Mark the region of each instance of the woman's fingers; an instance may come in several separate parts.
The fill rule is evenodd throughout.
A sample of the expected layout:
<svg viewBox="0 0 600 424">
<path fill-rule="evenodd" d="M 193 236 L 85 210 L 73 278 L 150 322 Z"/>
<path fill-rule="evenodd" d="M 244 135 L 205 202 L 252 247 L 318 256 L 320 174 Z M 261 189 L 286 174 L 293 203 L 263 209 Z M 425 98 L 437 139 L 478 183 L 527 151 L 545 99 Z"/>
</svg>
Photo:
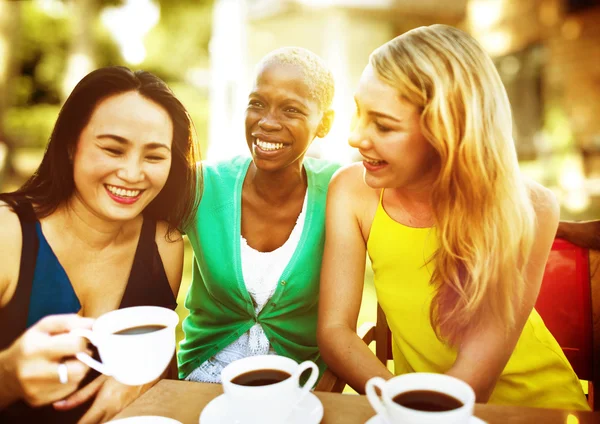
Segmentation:
<svg viewBox="0 0 600 424">
<path fill-rule="evenodd" d="M 47 344 L 45 348 L 49 359 L 60 359 L 64 357 L 71 357 L 80 352 L 87 352 L 87 340 L 82 337 L 67 333 L 53 336 L 47 340 Z"/>
<path fill-rule="evenodd" d="M 87 371 L 87 367 L 79 361 L 74 359 L 70 359 L 60 363 L 56 362 L 36 361 L 25 364 L 20 370 L 20 381 L 24 400 L 34 406 L 43 405 L 60 399 L 73 393 L 77 388 L 81 381 L 85 376 Z M 61 381 L 61 373 L 64 379 L 65 380 Z M 64 371 L 60 370 L 61 366 Z"/>
<path fill-rule="evenodd" d="M 63 362 L 66 367 L 67 373 L 67 380 L 69 384 L 73 384 L 79 386 L 80 382 L 84 379 L 87 373 L 89 368 L 84 364 L 80 361 L 76 359 L 70 359 Z M 60 381 L 60 375 L 59 378 Z"/>
<path fill-rule="evenodd" d="M 70 387 L 70 391 L 75 390 L 85 376 L 88 370 L 87 366 L 81 362 L 75 359 L 70 359 L 63 362 L 45 362 L 44 364 L 37 362 L 24 368 L 21 375 L 22 379 L 26 382 L 35 383 L 43 389 L 43 387 L 49 388 L 61 385 L 66 387 Z M 64 378 L 63 382 L 60 378 Z M 64 371 L 59 370 L 62 368 Z"/>
<path fill-rule="evenodd" d="M 53 403 L 54 409 L 61 410 L 67 410 L 76 407 L 85 402 L 96 394 L 106 379 L 106 376 L 101 375 L 95 379 L 90 383 L 83 388 L 74 393 L 67 398 Z"/>
<path fill-rule="evenodd" d="M 87 352 L 87 340 L 69 333 L 72 329 L 81 328 L 88 328 L 93 324 L 94 320 L 71 314 L 49 316 L 41 320 L 29 329 L 9 348 L 10 368 L 10 378 L 7 384 L 13 381 L 14 391 L 19 393 L 20 397 L 33 406 L 38 406 L 64 398 L 74 392 L 88 371 L 88 366 L 72 357 L 79 352 Z"/>
<path fill-rule="evenodd" d="M 57 334 L 64 333 L 76 328 L 82 328 L 87 329 L 91 328 L 94 320 L 90 318 L 85 318 L 75 314 L 65 314 L 61 315 L 52 315 L 45 317 L 33 326 L 38 330 L 50 334 Z"/>
</svg>

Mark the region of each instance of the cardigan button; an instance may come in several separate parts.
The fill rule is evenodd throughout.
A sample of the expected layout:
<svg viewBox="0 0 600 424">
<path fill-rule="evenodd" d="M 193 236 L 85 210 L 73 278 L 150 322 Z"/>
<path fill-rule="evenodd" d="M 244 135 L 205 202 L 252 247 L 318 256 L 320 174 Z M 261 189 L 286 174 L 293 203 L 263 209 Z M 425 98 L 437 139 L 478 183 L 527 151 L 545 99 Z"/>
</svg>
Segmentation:
<svg viewBox="0 0 600 424">
<path fill-rule="evenodd" d="M 284 286 L 286 285 L 286 281 L 281 281 L 281 285 Z"/>
</svg>

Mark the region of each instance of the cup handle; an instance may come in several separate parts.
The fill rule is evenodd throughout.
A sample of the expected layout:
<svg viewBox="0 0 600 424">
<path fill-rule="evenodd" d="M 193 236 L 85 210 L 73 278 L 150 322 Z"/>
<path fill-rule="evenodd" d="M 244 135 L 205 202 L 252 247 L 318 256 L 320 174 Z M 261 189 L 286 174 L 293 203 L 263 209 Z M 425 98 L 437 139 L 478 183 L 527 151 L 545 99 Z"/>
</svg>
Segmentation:
<svg viewBox="0 0 600 424">
<path fill-rule="evenodd" d="M 300 388 L 300 394 L 298 398 L 298 403 L 302 400 L 314 386 L 319 374 L 319 370 L 317 366 L 314 362 L 310 361 L 305 361 L 298 365 L 298 367 L 293 376 L 293 378 L 297 381 Z M 299 378 L 305 370 L 311 369 L 311 374 L 304 386 L 300 386 Z"/>
<path fill-rule="evenodd" d="M 82 352 L 79 352 L 75 354 L 76 358 L 89 367 L 105 375 L 110 376 L 111 374 L 105 365 L 99 362 L 86 353 Z M 91 330 L 78 328 L 70 331 L 70 335 L 71 334 L 85 338 L 89 340 L 93 345 L 98 346 L 98 340 L 95 334 Z"/>
<path fill-rule="evenodd" d="M 383 387 L 386 382 L 383 378 L 379 377 L 373 377 L 367 381 L 365 388 L 365 392 L 368 400 L 371 405 L 378 415 L 383 416 L 387 416 L 387 413 L 381 398 L 374 389 L 377 388 L 383 393 Z"/>
</svg>

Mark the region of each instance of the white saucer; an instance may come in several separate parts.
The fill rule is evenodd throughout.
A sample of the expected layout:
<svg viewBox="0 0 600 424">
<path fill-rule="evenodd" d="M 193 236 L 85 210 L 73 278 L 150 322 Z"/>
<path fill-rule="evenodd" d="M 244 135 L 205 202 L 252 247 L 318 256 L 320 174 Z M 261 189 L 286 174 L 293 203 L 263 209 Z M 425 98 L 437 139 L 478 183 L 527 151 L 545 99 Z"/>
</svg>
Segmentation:
<svg viewBox="0 0 600 424">
<path fill-rule="evenodd" d="M 181 422 L 170 418 L 159 416 L 134 416 L 121 419 L 110 421 L 106 424 L 168 424 L 182 424 Z"/>
<path fill-rule="evenodd" d="M 324 412 L 322 403 L 313 393 L 309 392 L 306 396 L 294 409 L 295 411 L 287 424 L 317 424 L 321 422 Z M 226 397 L 222 394 L 207 404 L 200 414 L 199 424 L 236 424 L 236 420 L 230 417 L 231 408 Z"/>
<path fill-rule="evenodd" d="M 378 415 L 376 415 L 372 417 L 364 424 L 387 424 L 387 421 Z M 486 422 L 474 416 L 473 415 L 469 421 L 469 424 L 487 424 Z"/>
</svg>

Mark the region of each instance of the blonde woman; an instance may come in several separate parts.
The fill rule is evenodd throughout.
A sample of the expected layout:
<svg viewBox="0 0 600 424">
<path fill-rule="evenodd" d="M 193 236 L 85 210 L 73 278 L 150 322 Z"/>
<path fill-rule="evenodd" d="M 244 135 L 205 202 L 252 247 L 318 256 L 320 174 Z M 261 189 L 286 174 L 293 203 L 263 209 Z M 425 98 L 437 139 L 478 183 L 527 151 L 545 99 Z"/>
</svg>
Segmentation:
<svg viewBox="0 0 600 424">
<path fill-rule="evenodd" d="M 393 377 L 355 333 L 363 286 L 366 252 L 372 261 L 377 296 L 393 333 L 394 373 L 423 372 L 445 373 L 463 379 L 474 388 L 478 402 L 560 408 L 588 409 L 579 381 L 560 348 L 533 307 L 539 291 L 544 268 L 558 224 L 559 207 L 551 191 L 521 177 L 512 137 L 510 106 L 504 88 L 490 58 L 473 38 L 458 29 L 441 25 L 417 28 L 396 38 L 374 51 L 361 77 L 355 97 L 357 117 L 349 142 L 365 159 L 339 171 L 332 180 L 328 194 L 326 240 L 321 279 L 318 332 L 319 347 L 326 363 L 360 393 L 372 376 Z"/>
</svg>

